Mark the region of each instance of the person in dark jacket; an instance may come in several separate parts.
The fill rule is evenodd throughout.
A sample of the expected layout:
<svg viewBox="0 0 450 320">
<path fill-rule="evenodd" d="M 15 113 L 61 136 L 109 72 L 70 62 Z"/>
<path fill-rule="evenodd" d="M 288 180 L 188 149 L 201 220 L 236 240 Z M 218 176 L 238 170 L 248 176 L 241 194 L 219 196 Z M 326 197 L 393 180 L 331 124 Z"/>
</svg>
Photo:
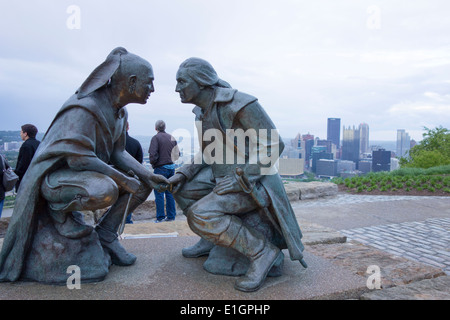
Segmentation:
<svg viewBox="0 0 450 320">
<path fill-rule="evenodd" d="M 175 166 L 174 162 L 179 158 L 179 151 L 176 140 L 169 134 L 165 132 L 166 125 L 164 121 L 158 120 L 155 124 L 156 135 L 152 138 L 149 149 L 149 154 L 150 162 L 154 170 L 154 173 L 162 175 L 167 178 L 169 178 L 173 176 L 175 172 Z M 154 191 L 157 214 L 155 222 L 170 221 L 175 220 L 176 212 L 175 201 L 171 192 L 167 190 L 162 192 Z M 166 205 L 164 209 L 164 196 L 166 201 Z"/>
<path fill-rule="evenodd" d="M 132 156 L 140 163 L 142 164 L 143 162 L 143 154 L 142 147 L 139 141 L 128 134 L 129 128 L 129 123 L 127 123 L 126 141 L 126 145 L 125 150 Z"/>
<path fill-rule="evenodd" d="M 129 124 L 127 121 L 126 134 L 126 143 L 125 150 L 134 158 L 140 163 L 142 164 L 143 162 L 143 154 L 142 147 L 139 141 L 128 134 L 129 128 Z M 126 219 L 126 223 L 128 224 L 132 224 L 132 212 L 130 212 L 127 217 Z"/>
<path fill-rule="evenodd" d="M 14 172 L 18 175 L 19 179 L 16 184 L 16 192 L 18 192 L 20 184 L 23 178 L 40 143 L 40 141 L 36 140 L 36 136 L 39 130 L 34 125 L 30 124 L 26 124 L 21 127 L 21 132 L 20 134 L 21 138 L 24 142 L 20 148 L 16 167 Z"/>
<path fill-rule="evenodd" d="M 4 169 L 8 169 L 10 167 L 6 159 L 3 155 L 0 154 L 0 218 L 1 218 L 3 206 L 4 205 L 5 193 L 5 189 L 4 189 L 2 181 L 3 181 L 3 171 Z"/>
</svg>

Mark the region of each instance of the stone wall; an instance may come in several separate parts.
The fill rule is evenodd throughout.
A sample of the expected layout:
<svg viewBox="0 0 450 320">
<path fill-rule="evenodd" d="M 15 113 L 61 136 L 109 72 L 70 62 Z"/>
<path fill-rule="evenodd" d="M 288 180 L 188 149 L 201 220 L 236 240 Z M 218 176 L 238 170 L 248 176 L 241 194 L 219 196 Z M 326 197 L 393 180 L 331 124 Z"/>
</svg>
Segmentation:
<svg viewBox="0 0 450 320">
<path fill-rule="evenodd" d="M 315 199 L 323 197 L 332 196 L 336 195 L 338 192 L 338 187 L 335 183 L 327 182 L 320 182 L 314 181 L 312 182 L 290 182 L 284 185 L 289 198 L 291 202 L 292 201 Z"/>
</svg>

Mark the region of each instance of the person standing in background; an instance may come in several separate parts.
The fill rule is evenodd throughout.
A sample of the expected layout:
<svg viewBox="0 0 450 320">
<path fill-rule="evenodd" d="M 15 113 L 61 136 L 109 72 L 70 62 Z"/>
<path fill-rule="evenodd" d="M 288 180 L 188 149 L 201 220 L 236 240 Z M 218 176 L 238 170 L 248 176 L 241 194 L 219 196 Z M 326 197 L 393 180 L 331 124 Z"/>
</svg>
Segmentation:
<svg viewBox="0 0 450 320">
<path fill-rule="evenodd" d="M 126 145 L 125 150 L 134 158 L 140 163 L 142 164 L 143 162 L 143 154 L 142 147 L 139 141 L 128 134 L 129 128 L 129 124 L 127 121 L 126 134 Z M 127 217 L 126 219 L 126 223 L 128 224 L 132 224 L 132 212 L 130 212 Z"/>
<path fill-rule="evenodd" d="M 166 126 L 165 122 L 159 119 L 155 124 L 155 129 L 157 133 L 151 140 L 149 151 L 149 158 L 155 174 L 158 174 L 168 178 L 172 177 L 175 173 L 175 166 L 174 162 L 178 159 L 180 155 L 176 140 L 169 134 L 165 133 Z M 162 192 L 155 191 L 155 201 L 157 213 L 155 223 L 158 223 L 164 221 L 171 221 L 175 220 L 176 212 L 175 201 L 171 192 L 167 190 Z M 164 197 L 166 204 L 164 207 Z"/>
<path fill-rule="evenodd" d="M 21 127 L 21 132 L 20 134 L 21 138 L 24 142 L 20 148 L 16 167 L 14 171 L 19 178 L 16 185 L 16 192 L 18 192 L 20 184 L 23 178 L 40 143 L 40 141 L 36 140 L 36 136 L 39 130 L 34 125 L 30 124 L 26 124 Z"/>
</svg>

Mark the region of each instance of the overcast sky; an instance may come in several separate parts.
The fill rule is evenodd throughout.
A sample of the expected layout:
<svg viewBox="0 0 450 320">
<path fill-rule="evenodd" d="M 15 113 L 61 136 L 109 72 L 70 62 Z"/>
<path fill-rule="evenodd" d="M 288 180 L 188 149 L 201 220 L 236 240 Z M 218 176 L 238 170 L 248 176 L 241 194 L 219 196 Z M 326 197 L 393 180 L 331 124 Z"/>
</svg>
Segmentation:
<svg viewBox="0 0 450 320">
<path fill-rule="evenodd" d="M 154 122 L 160 118 L 166 121 L 169 133 L 176 129 L 193 130 L 193 105 L 181 103 L 175 88 L 175 74 L 181 62 L 190 57 L 204 58 L 214 66 L 219 76 L 237 89 L 257 97 L 278 128 L 282 137 L 293 137 L 298 133 L 310 133 L 326 139 L 327 117 L 341 118 L 341 125 L 346 127 L 366 123 L 370 126 L 370 140 L 396 140 L 396 129 L 405 129 L 413 139 L 422 140 L 423 127 L 450 126 L 450 0 L 401 1 L 397 0 L 317 0 L 313 1 L 287 0 L 130 0 L 126 1 L 42 0 L 0 0 L 0 130 L 19 130 L 23 123 L 34 123 L 41 132 L 45 132 L 59 108 L 73 94 L 94 68 L 104 61 L 111 50 L 120 45 L 148 60 L 154 67 L 156 89 L 146 105 L 129 105 L 130 135 L 154 135 Z"/>
</svg>

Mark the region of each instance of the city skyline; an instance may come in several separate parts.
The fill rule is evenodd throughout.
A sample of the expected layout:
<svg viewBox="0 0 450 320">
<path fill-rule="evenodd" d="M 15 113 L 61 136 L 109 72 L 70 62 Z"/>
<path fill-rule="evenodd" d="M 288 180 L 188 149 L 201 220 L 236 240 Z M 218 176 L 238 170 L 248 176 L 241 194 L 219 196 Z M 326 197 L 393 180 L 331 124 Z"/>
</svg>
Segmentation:
<svg viewBox="0 0 450 320">
<path fill-rule="evenodd" d="M 0 130 L 15 130 L 25 123 L 35 123 L 42 133 L 47 129 L 60 107 L 115 47 L 122 46 L 150 61 L 155 72 L 155 90 L 146 105 L 132 105 L 128 106 L 131 135 L 153 135 L 154 123 L 160 119 L 166 120 L 168 131 L 179 129 L 194 131 L 192 105 L 183 105 L 175 91 L 175 75 L 181 62 L 194 55 L 210 61 L 221 78 L 239 90 L 255 96 L 278 128 L 282 137 L 293 137 L 299 132 L 312 132 L 324 140 L 327 136 L 326 116 L 341 118 L 344 125 L 370 124 L 371 140 L 395 141 L 397 129 L 405 129 L 415 141 L 420 141 L 425 128 L 449 127 L 450 99 L 450 53 L 447 42 L 450 26 L 446 13 L 450 3 L 444 0 L 417 1 L 407 5 L 390 1 L 341 1 L 323 0 L 307 3 L 290 0 L 275 2 L 266 0 L 256 1 L 175 0 L 170 2 L 131 0 L 125 4 L 117 1 L 49 0 L 30 2 L 3 2 L 0 6 L 0 40 L 2 44 L 0 55 L 0 103 L 2 110 Z"/>
</svg>

